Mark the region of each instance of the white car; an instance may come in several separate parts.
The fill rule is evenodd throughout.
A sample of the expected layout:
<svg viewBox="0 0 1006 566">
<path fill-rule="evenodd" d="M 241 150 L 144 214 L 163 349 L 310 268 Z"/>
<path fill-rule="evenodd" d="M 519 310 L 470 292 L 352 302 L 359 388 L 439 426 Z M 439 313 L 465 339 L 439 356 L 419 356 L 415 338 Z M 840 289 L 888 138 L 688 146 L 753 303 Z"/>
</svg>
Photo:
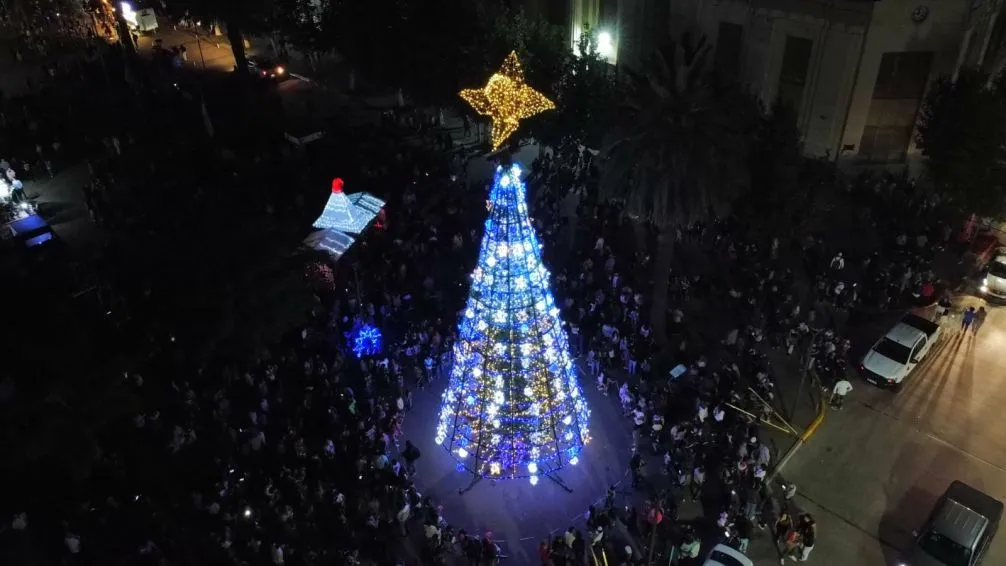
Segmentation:
<svg viewBox="0 0 1006 566">
<path fill-rule="evenodd" d="M 703 563 L 703 566 L 754 566 L 754 562 L 738 550 L 724 544 L 717 544 L 712 550 Z"/>
<path fill-rule="evenodd" d="M 995 257 L 987 266 L 985 276 L 980 287 L 981 294 L 989 298 L 1006 299 L 1006 249 L 998 249 Z"/>
<path fill-rule="evenodd" d="M 875 343 L 862 359 L 859 368 L 865 380 L 872 384 L 883 387 L 898 387 L 926 356 L 941 336 L 941 328 L 938 324 L 917 315 L 908 313 L 900 321 Z"/>
</svg>

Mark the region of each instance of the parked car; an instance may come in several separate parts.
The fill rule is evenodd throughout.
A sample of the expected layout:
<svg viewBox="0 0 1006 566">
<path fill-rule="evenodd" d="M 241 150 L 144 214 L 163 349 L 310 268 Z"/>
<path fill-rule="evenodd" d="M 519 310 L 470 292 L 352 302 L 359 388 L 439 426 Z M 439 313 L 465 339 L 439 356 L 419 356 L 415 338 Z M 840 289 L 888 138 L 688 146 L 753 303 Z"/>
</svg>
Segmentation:
<svg viewBox="0 0 1006 566">
<path fill-rule="evenodd" d="M 703 566 L 754 566 L 754 562 L 741 552 L 731 547 L 724 544 L 717 544 L 703 562 Z"/>
<path fill-rule="evenodd" d="M 286 68 L 282 65 L 268 58 L 252 57 L 248 57 L 248 66 L 251 73 L 263 79 L 282 81 L 289 79 L 289 74 Z"/>
<path fill-rule="evenodd" d="M 872 384 L 883 387 L 898 387 L 924 359 L 941 337 L 941 326 L 920 316 L 908 313 L 900 321 L 875 343 L 862 359 L 859 368 L 864 379 Z"/>
<path fill-rule="evenodd" d="M 913 533 L 917 538 L 898 566 L 977 566 L 981 563 L 985 553 L 994 537 L 1003 514 L 1003 503 L 980 491 L 960 481 L 954 481 L 938 501 L 923 527 Z"/>
<path fill-rule="evenodd" d="M 985 274 L 979 291 L 987 298 L 1006 299 L 1006 248 L 998 248 L 993 258 L 988 264 L 985 270 Z"/>
</svg>

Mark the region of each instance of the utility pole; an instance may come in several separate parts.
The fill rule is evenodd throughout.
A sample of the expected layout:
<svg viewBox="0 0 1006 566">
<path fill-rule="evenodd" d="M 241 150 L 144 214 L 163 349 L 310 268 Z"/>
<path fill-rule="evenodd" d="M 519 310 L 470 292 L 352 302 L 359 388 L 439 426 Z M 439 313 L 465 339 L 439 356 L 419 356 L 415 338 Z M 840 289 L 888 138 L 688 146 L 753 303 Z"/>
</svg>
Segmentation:
<svg viewBox="0 0 1006 566">
<path fill-rule="evenodd" d="M 804 354 L 804 359 L 802 364 L 801 377 L 796 395 L 794 399 L 790 413 L 791 421 L 795 414 L 796 408 L 802 395 L 809 374 L 814 362 L 814 357 L 811 355 L 818 337 L 823 330 L 821 327 L 816 329 L 812 329 L 811 340 Z"/>
</svg>

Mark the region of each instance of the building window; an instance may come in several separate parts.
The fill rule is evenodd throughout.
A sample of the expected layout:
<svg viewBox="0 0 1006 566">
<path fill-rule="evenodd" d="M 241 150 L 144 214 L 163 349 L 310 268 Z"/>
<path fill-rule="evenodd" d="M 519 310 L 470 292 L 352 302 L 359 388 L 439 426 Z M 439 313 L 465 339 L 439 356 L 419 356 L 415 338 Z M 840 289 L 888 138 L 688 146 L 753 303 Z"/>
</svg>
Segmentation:
<svg viewBox="0 0 1006 566">
<path fill-rule="evenodd" d="M 890 163 L 904 161 L 910 143 L 918 111 L 928 80 L 932 59 L 932 52 L 899 52 L 883 54 L 858 153 L 870 161 Z"/>
<path fill-rule="evenodd" d="M 738 78 L 740 70 L 740 61 L 742 45 L 743 27 L 737 24 L 722 21 L 719 25 L 715 55 L 715 67 L 724 77 Z"/>
<path fill-rule="evenodd" d="M 612 32 L 617 25 L 618 21 L 618 4 L 617 0 L 599 0 L 599 27 L 606 31 Z"/>
<path fill-rule="evenodd" d="M 804 90 L 806 84 L 813 44 L 812 40 L 803 37 L 787 36 L 784 49 L 783 58 L 778 85 L 778 98 L 799 112 L 802 105 Z"/>
</svg>

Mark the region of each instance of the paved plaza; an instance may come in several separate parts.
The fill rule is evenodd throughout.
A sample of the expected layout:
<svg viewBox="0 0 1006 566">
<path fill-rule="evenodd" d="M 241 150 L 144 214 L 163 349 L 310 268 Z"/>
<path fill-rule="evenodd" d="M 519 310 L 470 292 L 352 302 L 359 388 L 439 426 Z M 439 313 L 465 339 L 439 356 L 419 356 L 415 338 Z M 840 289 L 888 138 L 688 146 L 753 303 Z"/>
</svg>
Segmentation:
<svg viewBox="0 0 1006 566">
<path fill-rule="evenodd" d="M 898 393 L 879 389 L 857 379 L 843 411 L 830 411 L 824 425 L 791 461 L 782 475 L 799 486 L 798 505 L 816 516 L 821 533 L 810 563 L 826 566 L 894 564 L 939 497 L 953 480 L 962 480 L 1000 500 L 1006 500 L 1006 431 L 998 421 L 1006 404 L 1006 308 L 988 304 L 989 316 L 978 336 L 961 333 L 957 316 L 943 341 Z M 1006 564 L 1006 536 L 999 536 L 992 544 L 984 564 Z M 987 304 L 977 297 L 962 297 L 963 306 Z"/>
<path fill-rule="evenodd" d="M 602 502 L 609 485 L 618 484 L 620 491 L 629 492 L 628 462 L 631 456 L 632 438 L 628 420 L 623 417 L 616 396 L 606 397 L 600 394 L 589 380 L 581 378 L 581 387 L 592 411 L 590 422 L 592 441 L 585 449 L 578 465 L 562 469 L 557 475 L 573 492 L 569 494 L 561 487 L 543 477 L 536 487 L 524 479 L 479 482 L 462 496 L 458 491 L 471 484 L 471 474 L 457 470 L 456 462 L 444 449 L 433 442 L 439 412 L 440 396 L 448 381 L 443 378 L 414 395 L 414 408 L 408 414 L 404 428 L 404 438 L 410 440 L 421 450 L 422 456 L 417 463 L 417 488 L 443 506 L 443 514 L 449 523 L 479 536 L 490 530 L 513 564 L 535 564 L 537 544 L 548 534 L 557 535 L 572 526 L 583 529 L 584 515 L 589 505 Z"/>
</svg>

